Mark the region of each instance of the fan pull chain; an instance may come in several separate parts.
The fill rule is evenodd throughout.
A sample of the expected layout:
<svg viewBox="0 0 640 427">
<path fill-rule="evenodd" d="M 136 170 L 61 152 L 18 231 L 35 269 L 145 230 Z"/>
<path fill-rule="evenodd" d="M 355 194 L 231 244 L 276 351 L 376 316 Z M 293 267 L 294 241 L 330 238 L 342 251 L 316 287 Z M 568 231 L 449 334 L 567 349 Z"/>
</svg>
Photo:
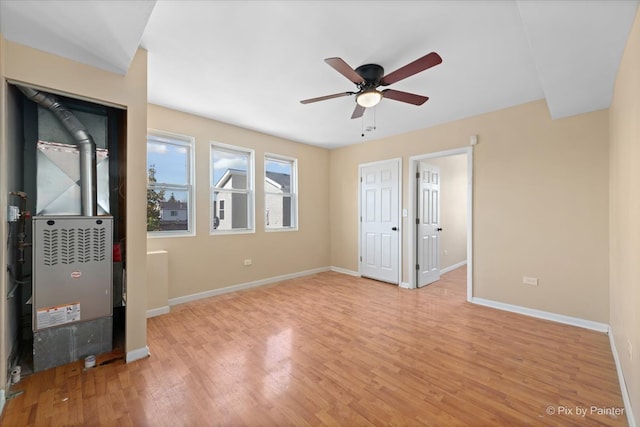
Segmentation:
<svg viewBox="0 0 640 427">
<path fill-rule="evenodd" d="M 373 117 L 373 129 L 375 132 L 376 128 L 376 116 L 377 106 L 374 106 Z"/>
<path fill-rule="evenodd" d="M 366 127 L 366 131 L 369 131 L 376 130 L 376 112 L 377 108 L 375 106 L 370 108 L 373 110 L 373 126 Z M 364 115 L 361 118 L 361 136 L 363 137 L 365 136 Z"/>
</svg>

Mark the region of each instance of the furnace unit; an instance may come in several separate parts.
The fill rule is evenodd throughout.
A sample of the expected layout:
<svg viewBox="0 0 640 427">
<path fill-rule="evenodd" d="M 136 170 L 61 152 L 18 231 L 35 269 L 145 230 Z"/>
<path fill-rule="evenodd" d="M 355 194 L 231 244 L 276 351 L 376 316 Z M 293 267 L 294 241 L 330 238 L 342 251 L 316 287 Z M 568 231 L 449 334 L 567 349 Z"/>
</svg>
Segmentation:
<svg viewBox="0 0 640 427">
<path fill-rule="evenodd" d="M 34 356 L 34 370 L 39 371 L 77 360 L 86 356 L 109 352 L 112 348 L 112 252 L 113 218 L 105 216 L 42 216 L 33 218 L 33 302 Z"/>
</svg>

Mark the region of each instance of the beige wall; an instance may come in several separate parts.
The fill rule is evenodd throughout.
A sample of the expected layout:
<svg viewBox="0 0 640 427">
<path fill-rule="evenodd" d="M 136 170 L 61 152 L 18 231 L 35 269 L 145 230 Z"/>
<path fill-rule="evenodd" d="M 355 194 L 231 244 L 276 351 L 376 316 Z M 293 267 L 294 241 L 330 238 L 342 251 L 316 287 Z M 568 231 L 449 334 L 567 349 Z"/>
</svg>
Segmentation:
<svg viewBox="0 0 640 427">
<path fill-rule="evenodd" d="M 357 176 L 358 164 L 397 157 L 403 157 L 403 208 L 408 208 L 408 157 L 467 146 L 470 135 L 479 134 L 479 144 L 474 147 L 474 278 L 474 296 L 604 323 L 609 320 L 608 287 L 608 173 L 608 113 L 602 111 L 551 121 L 544 100 L 526 104 L 394 137 L 347 147 L 331 151 L 330 180 L 331 265 L 358 271 Z M 408 281 L 408 223 L 404 217 L 403 281 Z M 539 277 L 539 287 L 521 285 L 523 275 Z"/>
<path fill-rule="evenodd" d="M 123 76 L 101 70 L 5 40 L 2 53 L 2 82 L 4 87 L 5 79 L 38 87 L 52 92 L 119 106 L 127 109 L 127 136 L 126 166 L 127 184 L 126 189 L 127 201 L 126 280 L 128 288 L 126 318 L 126 352 L 146 348 L 146 192 L 146 151 L 147 55 L 145 50 L 138 50 L 127 74 Z M 6 241 L 5 221 L 1 222 L 0 241 Z M 0 142 L 3 151 L 5 144 L 4 135 L 0 135 Z M 6 200 L 6 189 L 2 187 L 2 203 Z M 5 376 L 5 370 L 1 370 L 0 376 Z M 1 291 L 5 291 L 3 282 Z"/>
<path fill-rule="evenodd" d="M 329 263 L 329 193 L 328 184 L 329 154 L 327 150 L 274 137 L 154 105 L 148 105 L 148 126 L 153 129 L 195 137 L 196 179 L 196 235 L 191 237 L 169 238 L 152 237 L 148 239 L 148 250 L 166 250 L 169 254 L 169 298 L 175 298 L 239 284 L 327 267 Z M 209 148 L 212 141 L 255 149 L 256 199 L 255 234 L 209 235 L 210 203 Z M 264 180 L 258 178 L 264 176 L 264 153 L 284 155 L 298 159 L 299 231 L 265 232 L 264 215 Z M 243 266 L 243 259 L 252 259 L 253 265 Z"/>
<path fill-rule="evenodd" d="M 147 253 L 147 308 L 150 310 L 164 309 L 168 307 L 169 259 L 168 252 L 164 251 L 152 251 Z"/>
<path fill-rule="evenodd" d="M 440 214 L 440 227 L 444 230 L 440 231 L 440 269 L 445 269 L 467 260 L 467 187 L 468 183 L 467 162 L 468 155 L 464 154 L 425 159 L 425 163 L 439 167 L 440 171 L 440 203 L 441 207 Z"/>
<path fill-rule="evenodd" d="M 610 235 L 611 242 L 610 259 L 610 322 L 615 344 L 631 401 L 636 424 L 640 426 L 640 252 L 640 9 L 636 16 L 618 73 L 610 113 Z M 632 345 L 633 359 L 629 356 L 628 345 Z"/>
</svg>

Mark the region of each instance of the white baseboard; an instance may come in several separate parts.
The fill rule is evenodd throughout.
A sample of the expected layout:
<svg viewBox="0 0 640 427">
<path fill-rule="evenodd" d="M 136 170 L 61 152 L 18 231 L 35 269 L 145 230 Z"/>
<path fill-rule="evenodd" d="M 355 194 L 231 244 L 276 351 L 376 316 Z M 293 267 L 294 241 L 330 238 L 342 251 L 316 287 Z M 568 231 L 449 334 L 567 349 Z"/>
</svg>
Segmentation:
<svg viewBox="0 0 640 427">
<path fill-rule="evenodd" d="M 329 267 L 324 267 L 311 270 L 283 275 L 241 284 L 234 285 L 226 287 L 180 297 L 169 299 L 169 306 L 179 305 L 188 302 L 241 290 L 253 288 L 286 280 L 310 275 L 319 273 L 329 271 Z"/>
<path fill-rule="evenodd" d="M 463 260 L 463 261 L 457 263 L 442 269 L 440 271 L 441 274 L 444 274 L 459 268 L 467 264 L 467 260 Z"/>
<path fill-rule="evenodd" d="M 150 355 L 149 348 L 150 347 L 146 346 L 145 347 L 133 350 L 126 353 L 126 363 L 130 363 L 134 361 L 148 357 Z"/>
<path fill-rule="evenodd" d="M 407 282 L 401 282 L 399 285 L 400 288 L 408 289 L 412 289 L 409 283 Z"/>
<path fill-rule="evenodd" d="M 544 311 L 529 308 L 480 298 L 474 297 L 471 300 L 472 303 L 498 309 L 556 322 L 584 328 L 600 332 L 608 333 L 609 329 L 609 325 L 602 323 L 583 319 Z"/>
<path fill-rule="evenodd" d="M 351 270 L 342 268 L 341 267 L 331 266 L 330 271 L 357 277 L 360 277 L 360 273 L 356 271 Z"/>
<path fill-rule="evenodd" d="M 613 334 L 612 328 L 609 328 L 608 334 L 611 348 L 615 364 L 622 396 L 625 408 L 625 412 L 627 419 L 629 427 L 637 427 L 633 413 L 631 403 L 631 401 L 626 384 L 623 373 Z"/>
<path fill-rule="evenodd" d="M 170 312 L 170 308 L 169 305 L 161 307 L 147 310 L 146 315 L 147 313 L 147 318 L 149 318 L 162 315 L 167 314 Z"/>
</svg>

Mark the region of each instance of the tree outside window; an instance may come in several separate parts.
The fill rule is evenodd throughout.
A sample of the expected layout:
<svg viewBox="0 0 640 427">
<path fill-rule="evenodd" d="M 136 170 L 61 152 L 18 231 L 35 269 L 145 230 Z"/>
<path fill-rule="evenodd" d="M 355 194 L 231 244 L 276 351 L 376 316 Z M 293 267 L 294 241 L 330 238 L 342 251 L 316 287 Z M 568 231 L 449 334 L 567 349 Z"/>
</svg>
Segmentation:
<svg viewBox="0 0 640 427">
<path fill-rule="evenodd" d="M 147 192 L 147 231 L 155 235 L 193 234 L 193 227 L 192 197 L 193 191 L 192 177 L 193 151 L 193 138 L 174 135 L 155 131 L 148 136 L 147 145 L 147 173 L 148 177 Z"/>
</svg>

